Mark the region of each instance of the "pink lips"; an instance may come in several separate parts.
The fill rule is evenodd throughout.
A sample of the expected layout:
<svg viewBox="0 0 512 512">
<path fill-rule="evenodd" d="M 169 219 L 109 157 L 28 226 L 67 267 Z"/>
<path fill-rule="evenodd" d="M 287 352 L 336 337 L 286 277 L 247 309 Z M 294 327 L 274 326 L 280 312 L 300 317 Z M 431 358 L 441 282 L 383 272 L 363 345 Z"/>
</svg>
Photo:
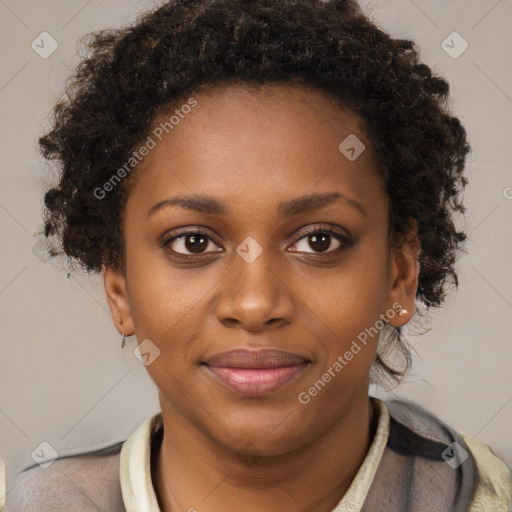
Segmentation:
<svg viewBox="0 0 512 512">
<path fill-rule="evenodd" d="M 306 368 L 309 361 L 299 355 L 275 349 L 249 350 L 243 348 L 215 355 L 203 364 L 211 374 L 236 393 L 246 396 L 262 396 L 272 393 L 292 380 Z"/>
</svg>

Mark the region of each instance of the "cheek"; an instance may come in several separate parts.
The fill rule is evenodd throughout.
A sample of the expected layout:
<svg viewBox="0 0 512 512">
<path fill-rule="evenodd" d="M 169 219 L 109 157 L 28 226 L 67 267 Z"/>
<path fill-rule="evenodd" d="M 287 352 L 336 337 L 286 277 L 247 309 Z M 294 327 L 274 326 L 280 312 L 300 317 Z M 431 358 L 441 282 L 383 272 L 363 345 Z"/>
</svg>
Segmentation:
<svg viewBox="0 0 512 512">
<path fill-rule="evenodd" d="M 322 295 L 322 299 L 329 298 L 327 302 L 322 305 L 319 300 L 314 308 L 314 316 L 320 316 L 323 322 L 318 322 L 316 360 L 315 370 L 300 391 L 299 400 L 325 416 L 325 421 L 335 418 L 339 411 L 331 405 L 335 403 L 341 406 L 363 389 L 374 360 L 380 333 L 383 323 L 379 315 L 385 312 L 381 307 L 383 301 L 376 299 L 375 287 L 360 284 L 345 293 L 335 292 Z M 347 281 L 332 282 L 333 289 L 337 285 Z"/>
<path fill-rule="evenodd" d="M 194 308 L 204 293 L 207 284 L 193 277 L 187 269 L 173 269 L 165 254 L 165 250 L 159 247 L 147 247 L 142 244 L 138 245 L 134 243 L 127 245 L 128 257 L 127 273 L 130 298 L 130 308 L 138 331 L 146 337 L 153 337 L 162 343 L 166 341 L 167 335 L 172 336 L 172 330 L 182 329 L 188 318 L 193 314 Z"/>
<path fill-rule="evenodd" d="M 308 290 L 303 291 L 311 298 L 307 301 L 310 317 L 317 319 L 317 329 L 324 334 L 318 337 L 323 350 L 322 362 L 324 369 L 330 366 L 341 356 L 353 367 L 360 366 L 363 371 L 371 365 L 378 340 L 380 330 L 384 326 L 380 316 L 386 314 L 388 291 L 385 256 L 377 258 L 370 252 L 369 258 L 362 252 L 354 255 L 350 262 L 316 282 L 316 286 L 307 285 Z"/>
<path fill-rule="evenodd" d="M 296 282 L 303 295 L 304 302 L 318 313 L 320 317 L 328 319 L 333 325 L 344 324 L 350 319 L 350 324 L 359 324 L 364 328 L 366 320 L 381 312 L 380 310 L 386 303 L 388 288 L 386 259 L 383 252 L 373 249 L 361 247 L 354 251 L 335 268 L 327 270 L 311 269 L 303 273 L 304 277 Z"/>
<path fill-rule="evenodd" d="M 155 384 L 161 389 L 169 388 L 176 389 L 178 393 L 183 393 L 180 384 L 185 379 L 192 352 L 191 347 L 200 334 L 200 326 L 195 316 L 201 294 L 184 283 L 176 284 L 176 280 L 171 279 L 172 274 L 160 272 L 157 267 L 148 267 L 147 272 L 136 277 L 130 282 L 131 311 L 136 331 L 136 335 L 141 353 L 148 348 L 158 356 L 145 367 Z M 163 280 L 162 275 L 168 276 Z"/>
</svg>

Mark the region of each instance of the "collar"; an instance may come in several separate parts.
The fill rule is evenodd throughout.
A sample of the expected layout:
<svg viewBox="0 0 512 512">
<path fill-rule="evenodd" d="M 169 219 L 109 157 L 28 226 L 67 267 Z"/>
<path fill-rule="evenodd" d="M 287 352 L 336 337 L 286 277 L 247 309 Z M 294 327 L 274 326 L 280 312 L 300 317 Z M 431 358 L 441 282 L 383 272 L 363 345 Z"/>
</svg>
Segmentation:
<svg viewBox="0 0 512 512">
<path fill-rule="evenodd" d="M 120 475 L 122 494 L 126 512 L 161 512 L 158 503 L 151 479 L 151 443 L 155 435 L 163 426 L 162 412 L 158 412 L 144 421 L 125 442 L 122 447 L 120 457 Z M 390 416 L 385 403 L 378 399 L 370 397 L 375 407 L 375 411 L 378 416 L 378 421 L 376 433 L 365 458 L 352 483 L 343 498 L 332 512 L 358 512 L 362 507 L 385 449 L 389 434 Z"/>
</svg>

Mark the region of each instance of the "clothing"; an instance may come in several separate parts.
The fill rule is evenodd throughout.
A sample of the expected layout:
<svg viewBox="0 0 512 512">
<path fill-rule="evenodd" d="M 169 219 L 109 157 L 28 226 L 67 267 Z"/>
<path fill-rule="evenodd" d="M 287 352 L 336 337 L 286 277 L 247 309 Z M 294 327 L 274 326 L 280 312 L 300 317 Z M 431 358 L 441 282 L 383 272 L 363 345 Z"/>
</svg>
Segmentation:
<svg viewBox="0 0 512 512">
<path fill-rule="evenodd" d="M 368 452 L 348 491 L 332 512 L 403 512 L 506 512 L 512 509 L 512 482 L 510 470 L 490 449 L 486 444 L 458 433 L 416 404 L 404 401 L 383 402 L 371 397 L 378 417 L 377 430 Z M 162 432 L 162 414 L 158 413 L 145 420 L 127 440 L 94 452 L 58 458 L 47 470 L 34 465 L 21 473 L 19 482 L 7 496 L 7 512 L 42 512 L 51 511 L 160 512 L 151 479 L 151 451 Z"/>
</svg>

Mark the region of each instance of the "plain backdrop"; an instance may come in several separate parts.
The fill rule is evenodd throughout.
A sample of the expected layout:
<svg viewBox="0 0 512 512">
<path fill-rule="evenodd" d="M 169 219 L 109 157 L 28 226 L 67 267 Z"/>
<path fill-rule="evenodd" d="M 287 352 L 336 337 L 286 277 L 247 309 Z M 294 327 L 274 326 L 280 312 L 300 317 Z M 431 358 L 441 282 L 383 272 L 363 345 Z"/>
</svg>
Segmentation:
<svg viewBox="0 0 512 512">
<path fill-rule="evenodd" d="M 77 63 L 76 46 L 79 37 L 93 30 L 124 24 L 155 3 L 137 0 L 52 0 L 46 1 L 0 0 L 0 106 L 1 110 L 0 137 L 0 222 L 2 237 L 0 279 L 1 344 L 0 359 L 0 455 L 6 460 L 8 492 L 14 475 L 34 462 L 30 454 L 45 441 L 59 452 L 95 447 L 126 439 L 145 418 L 159 409 L 156 389 L 142 364 L 134 357 L 135 337 L 120 351 L 120 336 L 113 327 L 100 275 L 91 276 L 75 271 L 68 276 L 57 261 L 48 262 L 41 254 L 42 194 L 52 176 L 36 151 L 37 139 L 48 126 L 48 112 L 63 91 L 64 81 Z M 413 369 L 408 378 L 395 390 L 373 389 L 378 396 L 401 395 L 422 404 L 459 430 L 487 442 L 508 464 L 512 464 L 512 382 L 511 373 L 512 339 L 509 323 L 512 316 L 511 224 L 512 208 L 512 142 L 512 79 L 510 67 L 512 0 L 432 0 L 425 2 L 406 0 L 378 1 L 364 0 L 362 6 L 380 26 L 397 37 L 411 38 L 419 44 L 421 59 L 449 80 L 451 87 L 451 109 L 465 124 L 473 150 L 468 162 L 465 227 L 469 236 L 468 253 L 459 260 L 460 289 L 449 296 L 445 308 L 432 312 L 428 334 L 408 336 L 416 352 Z M 30 46 L 44 36 L 46 52 L 56 43 L 59 47 L 45 59 Z"/>
</svg>

